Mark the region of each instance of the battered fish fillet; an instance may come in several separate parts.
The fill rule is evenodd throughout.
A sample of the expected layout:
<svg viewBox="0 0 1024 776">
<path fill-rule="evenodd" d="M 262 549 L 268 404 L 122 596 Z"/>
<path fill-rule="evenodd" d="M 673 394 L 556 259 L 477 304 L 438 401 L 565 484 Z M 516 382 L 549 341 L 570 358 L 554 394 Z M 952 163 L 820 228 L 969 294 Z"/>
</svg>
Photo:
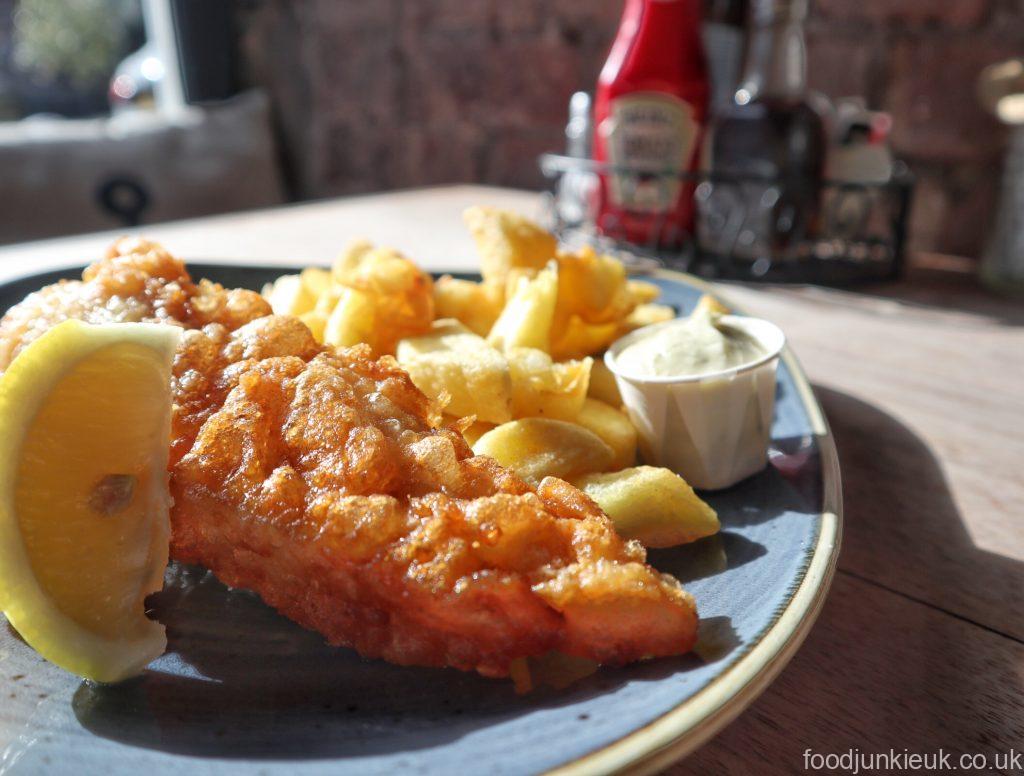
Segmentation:
<svg viewBox="0 0 1024 776">
<path fill-rule="evenodd" d="M 229 586 L 251 589 L 289 618 L 363 654 L 401 664 L 451 667 L 506 677 L 514 660 L 555 651 L 609 665 L 687 652 L 694 645 L 697 623 L 694 603 L 676 580 L 647 566 L 641 545 L 621 539 L 596 504 L 564 481 L 547 477 L 536 490 L 488 457 L 475 457 L 456 429 L 438 427 L 441 415 L 390 357 L 375 360 L 367 346 L 336 350 L 319 346 L 299 320 L 275 315 L 257 293 L 191 281 L 182 263 L 154 244 L 126 239 L 84 272 L 83 281 L 63 282 L 31 295 L 0 321 L 0 371 L 23 346 L 60 320 L 165 322 L 186 328 L 174 365 L 174 406 L 170 467 L 173 499 L 171 554 L 176 560 L 204 565 Z"/>
</svg>

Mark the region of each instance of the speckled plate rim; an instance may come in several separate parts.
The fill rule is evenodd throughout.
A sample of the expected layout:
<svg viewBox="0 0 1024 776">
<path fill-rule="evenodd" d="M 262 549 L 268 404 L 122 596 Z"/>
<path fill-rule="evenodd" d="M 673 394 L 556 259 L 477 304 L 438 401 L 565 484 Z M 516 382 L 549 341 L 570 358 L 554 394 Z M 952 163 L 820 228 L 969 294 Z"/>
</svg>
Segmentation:
<svg viewBox="0 0 1024 776">
<path fill-rule="evenodd" d="M 739 660 L 694 696 L 647 725 L 602 748 L 548 772 L 554 776 L 570 776 L 624 772 L 650 774 L 665 768 L 699 748 L 752 704 L 777 676 L 800 647 L 820 613 L 835 573 L 841 543 L 842 521 L 841 477 L 836 446 L 826 420 L 801 366 L 787 344 L 781 356 L 792 377 L 820 448 L 822 473 L 823 497 L 820 528 L 807 564 L 788 601 Z M 732 304 L 718 288 L 699 278 L 679 271 L 657 269 L 647 275 L 686 284 L 724 300 L 730 308 L 743 313 L 742 308 Z"/>
</svg>

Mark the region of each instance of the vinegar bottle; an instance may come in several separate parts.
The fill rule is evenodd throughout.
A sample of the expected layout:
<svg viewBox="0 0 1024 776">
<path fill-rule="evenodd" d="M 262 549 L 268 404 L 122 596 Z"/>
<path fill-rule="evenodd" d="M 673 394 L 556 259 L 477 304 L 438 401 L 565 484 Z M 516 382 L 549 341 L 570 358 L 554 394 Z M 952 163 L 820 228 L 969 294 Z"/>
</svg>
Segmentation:
<svg viewBox="0 0 1024 776">
<path fill-rule="evenodd" d="M 808 10 L 808 0 L 752 0 L 750 30 L 742 78 L 732 103 L 714 118 L 710 141 L 711 173 L 718 176 L 749 177 L 745 184 L 714 184 L 720 191 L 714 199 L 731 200 L 736 213 L 721 217 L 732 222 L 737 213 L 744 221 L 734 245 L 723 246 L 737 258 L 754 259 L 783 255 L 811 233 L 817 217 L 826 152 L 826 133 L 823 119 L 809 98 L 803 24 Z M 702 229 L 701 243 L 723 236 L 712 229 Z M 718 206 L 709 202 L 710 210 Z"/>
<path fill-rule="evenodd" d="M 700 0 L 626 0 L 620 27 L 598 81 L 595 98 L 594 158 L 613 167 L 599 182 L 596 225 L 604 233 L 639 244 L 660 247 L 678 247 L 693 231 L 693 188 L 677 176 L 695 168 L 708 111 L 709 85 L 701 38 Z"/>
</svg>

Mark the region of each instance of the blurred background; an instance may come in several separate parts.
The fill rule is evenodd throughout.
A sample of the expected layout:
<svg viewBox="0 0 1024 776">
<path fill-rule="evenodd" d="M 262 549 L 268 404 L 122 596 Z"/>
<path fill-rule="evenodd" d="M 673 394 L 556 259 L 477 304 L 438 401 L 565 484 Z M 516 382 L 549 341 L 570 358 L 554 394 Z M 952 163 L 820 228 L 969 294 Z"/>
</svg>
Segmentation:
<svg viewBox="0 0 1024 776">
<path fill-rule="evenodd" d="M 4 242 L 322 197 L 444 183 L 477 182 L 527 188 L 547 186 L 536 160 L 542 153 L 565 150 L 568 100 L 578 89 L 592 92 L 623 13 L 623 0 L 379 0 L 372 2 L 325 0 L 0 0 L 0 239 Z M 978 81 L 985 67 L 1024 55 L 1024 3 L 1019 0 L 813 0 L 804 20 L 808 87 L 832 99 L 858 97 L 862 106 L 892 118 L 886 140 L 894 157 L 906 162 L 915 182 L 906 235 L 910 249 L 980 257 L 995 218 L 1008 128 L 981 104 Z M 742 25 L 744 4 L 705 0 L 704 20 Z"/>
</svg>

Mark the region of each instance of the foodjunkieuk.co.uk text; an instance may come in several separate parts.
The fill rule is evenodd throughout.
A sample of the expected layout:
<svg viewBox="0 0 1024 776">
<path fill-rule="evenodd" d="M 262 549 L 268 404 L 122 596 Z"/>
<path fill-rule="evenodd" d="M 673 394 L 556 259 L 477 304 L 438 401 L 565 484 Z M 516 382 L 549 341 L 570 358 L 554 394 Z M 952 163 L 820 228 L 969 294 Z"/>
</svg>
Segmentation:
<svg viewBox="0 0 1024 776">
<path fill-rule="evenodd" d="M 851 749 L 841 753 L 819 753 L 807 748 L 803 754 L 803 768 L 807 771 L 845 772 L 851 774 L 897 771 L 982 771 L 1017 772 L 1024 771 L 1024 751 L 1012 750 L 988 755 L 980 753 L 955 753 L 940 749 L 936 752 L 923 753 L 891 749 L 887 752 L 863 752 L 858 749 Z"/>
</svg>

